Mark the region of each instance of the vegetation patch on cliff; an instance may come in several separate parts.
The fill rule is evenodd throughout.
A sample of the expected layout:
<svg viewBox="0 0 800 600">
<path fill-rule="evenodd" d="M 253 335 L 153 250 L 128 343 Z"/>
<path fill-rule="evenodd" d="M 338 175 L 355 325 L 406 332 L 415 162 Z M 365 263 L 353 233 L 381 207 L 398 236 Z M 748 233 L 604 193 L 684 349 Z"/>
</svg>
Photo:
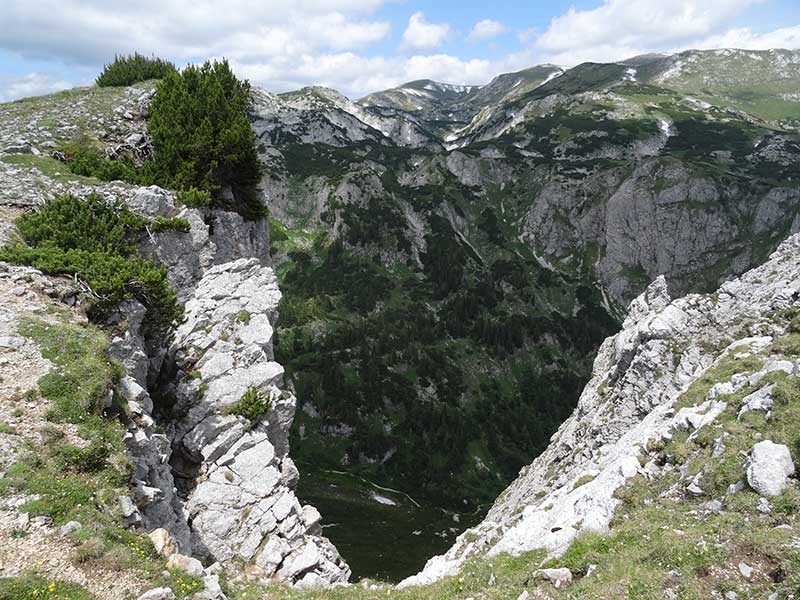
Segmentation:
<svg viewBox="0 0 800 600">
<path fill-rule="evenodd" d="M 182 313 L 175 293 L 169 286 L 165 269 L 138 255 L 135 248 L 135 238 L 150 225 L 157 229 L 185 228 L 188 224 L 182 220 L 160 220 L 153 223 L 133 213 L 123 205 L 110 204 L 98 196 L 90 195 L 85 201 L 71 196 L 61 196 L 44 204 L 38 211 L 20 216 L 17 221 L 17 228 L 27 245 L 15 244 L 0 249 L 0 259 L 15 264 L 30 265 L 46 273 L 72 275 L 83 281 L 92 303 L 89 314 L 99 320 L 104 319 L 120 302 L 132 298 L 138 299 L 148 309 L 147 328 L 150 335 L 164 335 Z"/>
<path fill-rule="evenodd" d="M 232 415 L 243 416 L 252 426 L 260 421 L 270 408 L 270 400 L 264 397 L 264 393 L 257 388 L 251 387 L 246 390 L 242 397 L 228 408 L 227 413 Z"/>
<path fill-rule="evenodd" d="M 240 209 L 246 217 L 257 218 L 263 215 L 263 208 L 255 194 L 254 188 L 260 178 L 261 166 L 257 156 L 255 138 L 248 117 L 250 98 L 250 83 L 238 79 L 231 70 L 227 61 L 207 62 L 200 66 L 189 65 L 179 73 L 169 72 L 158 86 L 156 95 L 150 107 L 149 132 L 152 138 L 155 152 L 154 170 L 156 180 L 175 189 L 187 190 L 193 187 L 210 192 L 215 205 L 224 206 L 230 201 L 225 198 L 225 189 L 232 191 L 235 202 L 232 207 Z"/>
</svg>

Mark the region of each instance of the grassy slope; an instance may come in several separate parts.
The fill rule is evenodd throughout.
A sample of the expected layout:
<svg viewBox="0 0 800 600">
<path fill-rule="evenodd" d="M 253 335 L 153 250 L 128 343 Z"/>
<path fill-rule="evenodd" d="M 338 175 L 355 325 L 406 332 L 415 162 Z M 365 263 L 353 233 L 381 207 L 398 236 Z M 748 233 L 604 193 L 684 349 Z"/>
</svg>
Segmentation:
<svg viewBox="0 0 800 600">
<path fill-rule="evenodd" d="M 83 524 L 82 528 L 69 535 L 74 544 L 71 559 L 75 565 L 90 572 L 97 567 L 114 570 L 131 570 L 152 586 L 165 585 L 174 589 L 182 599 L 203 588 L 202 581 L 177 570 L 166 571 L 164 559 L 158 557 L 147 535 L 126 529 L 117 504 L 117 496 L 126 495 L 130 470 L 122 440 L 124 430 L 117 417 L 125 411 L 115 394 L 111 409 L 104 409 L 104 402 L 121 373 L 121 367 L 107 357 L 108 340 L 106 334 L 92 325 L 70 323 L 54 308 L 54 316 L 46 319 L 27 319 L 20 322 L 19 333 L 34 340 L 45 358 L 53 362 L 55 368 L 40 379 L 38 390 L 33 396 L 41 395 L 51 406 L 45 416 L 50 423 L 42 428 L 43 443 L 39 446 L 24 448 L 21 459 L 11 467 L 0 482 L 0 495 L 21 493 L 32 497 L 19 508 L 33 516 L 49 516 L 56 526 L 75 520 Z M 51 590 L 50 581 L 44 571 L 41 579 L 31 572 L 18 578 L 0 579 L 0 598 L 59 598 L 75 600 L 91 597 L 77 586 L 57 581 Z M 62 428 L 66 424 L 76 425 L 81 444 L 68 443 Z"/>
<path fill-rule="evenodd" d="M 680 69 L 669 72 L 659 79 L 661 85 L 720 106 L 731 106 L 763 119 L 777 121 L 800 121 L 800 59 L 797 51 L 726 51 L 687 52 L 678 57 L 682 65 Z"/>
</svg>

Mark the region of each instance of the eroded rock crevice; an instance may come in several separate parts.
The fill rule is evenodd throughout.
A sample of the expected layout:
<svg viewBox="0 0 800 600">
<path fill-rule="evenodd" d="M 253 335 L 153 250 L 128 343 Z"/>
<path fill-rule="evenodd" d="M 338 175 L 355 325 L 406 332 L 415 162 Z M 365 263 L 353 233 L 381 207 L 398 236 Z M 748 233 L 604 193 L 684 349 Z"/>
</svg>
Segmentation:
<svg viewBox="0 0 800 600">
<path fill-rule="evenodd" d="M 188 234 L 166 232 L 143 242 L 142 251 L 167 266 L 170 279 L 185 304 L 185 317 L 168 344 L 145 340 L 142 334 L 143 307 L 134 301 L 122 307 L 118 319 L 124 331 L 112 341 L 112 354 L 124 363 L 127 373 L 120 384 L 132 416 L 126 442 L 135 466 L 132 501 L 126 512 L 129 523 L 150 529 L 167 529 L 178 552 L 224 566 L 245 565 L 246 574 L 263 580 L 278 578 L 303 587 L 322 587 L 347 581 L 351 572 L 332 544 L 321 535 L 320 514 L 314 507 L 301 505 L 293 492 L 300 476 L 289 455 L 288 436 L 297 403 L 292 393 L 283 389 L 283 367 L 274 361 L 272 344 L 273 328 L 281 296 L 273 270 L 267 263 L 268 234 L 262 224 L 245 222 L 236 214 L 183 208 L 178 214 L 192 225 Z M 128 203 L 151 216 L 174 215 L 177 210 L 170 194 L 155 187 L 139 191 L 148 201 Z M 249 417 L 228 412 L 249 392 L 258 398 L 265 410 Z"/>
</svg>

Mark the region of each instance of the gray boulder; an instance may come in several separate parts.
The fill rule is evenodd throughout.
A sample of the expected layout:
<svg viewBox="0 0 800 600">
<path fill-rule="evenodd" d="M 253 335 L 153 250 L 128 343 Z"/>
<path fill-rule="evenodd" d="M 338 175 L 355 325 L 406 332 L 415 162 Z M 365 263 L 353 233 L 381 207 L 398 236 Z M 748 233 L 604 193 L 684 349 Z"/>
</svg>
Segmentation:
<svg viewBox="0 0 800 600">
<path fill-rule="evenodd" d="M 738 414 L 739 419 L 748 412 L 757 411 L 768 413 L 772 410 L 773 406 L 772 390 L 774 386 L 770 384 L 743 398 L 741 407 Z"/>
<path fill-rule="evenodd" d="M 59 531 L 61 535 L 66 536 L 72 533 L 81 529 L 82 527 L 81 523 L 75 521 L 71 521 L 61 526 Z"/>
<path fill-rule="evenodd" d="M 198 559 L 176 553 L 170 556 L 167 561 L 167 568 L 173 568 L 180 569 L 193 576 L 203 576 L 204 573 L 202 565 Z"/>
<path fill-rule="evenodd" d="M 165 189 L 155 186 L 144 187 L 138 188 L 133 195 L 128 199 L 126 203 L 131 210 L 144 216 L 151 218 L 158 216 L 167 216 L 175 211 L 175 204 L 173 195 Z"/>
<path fill-rule="evenodd" d="M 754 445 L 751 451 L 746 470 L 747 479 L 749 486 L 763 496 L 776 496 L 781 494 L 786 488 L 788 477 L 795 473 L 795 468 L 789 450 L 785 445 L 777 444 L 769 440 L 764 440 Z"/>
<path fill-rule="evenodd" d="M 541 569 L 534 574 L 550 582 L 555 588 L 562 588 L 568 586 L 572 581 L 572 572 L 567 568 L 555 568 L 551 569 Z"/>
</svg>

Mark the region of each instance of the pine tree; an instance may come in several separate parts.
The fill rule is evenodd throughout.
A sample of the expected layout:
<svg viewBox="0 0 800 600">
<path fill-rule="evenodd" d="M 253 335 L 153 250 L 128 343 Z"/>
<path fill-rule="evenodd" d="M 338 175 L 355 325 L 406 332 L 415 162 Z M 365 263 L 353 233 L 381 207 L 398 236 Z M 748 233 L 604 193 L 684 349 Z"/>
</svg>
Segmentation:
<svg viewBox="0 0 800 600">
<path fill-rule="evenodd" d="M 168 74 L 176 71 L 174 64 L 155 57 L 146 57 L 138 53 L 133 55 L 125 56 L 116 55 L 113 62 L 104 66 L 103 70 L 96 80 L 96 85 L 103 87 L 128 86 L 138 82 L 163 78 Z"/>
<path fill-rule="evenodd" d="M 188 190 L 194 188 L 208 190 L 217 205 L 224 204 L 225 190 L 231 190 L 241 208 L 259 210 L 253 189 L 260 179 L 260 167 L 255 146 L 255 138 L 248 119 L 249 95 L 250 89 L 249 82 L 236 79 L 227 61 L 207 62 L 200 67 L 190 65 L 181 72 L 168 73 L 159 85 L 156 96 L 151 106 L 149 129 L 154 145 L 156 178 L 164 185 L 180 190 Z"/>
</svg>

